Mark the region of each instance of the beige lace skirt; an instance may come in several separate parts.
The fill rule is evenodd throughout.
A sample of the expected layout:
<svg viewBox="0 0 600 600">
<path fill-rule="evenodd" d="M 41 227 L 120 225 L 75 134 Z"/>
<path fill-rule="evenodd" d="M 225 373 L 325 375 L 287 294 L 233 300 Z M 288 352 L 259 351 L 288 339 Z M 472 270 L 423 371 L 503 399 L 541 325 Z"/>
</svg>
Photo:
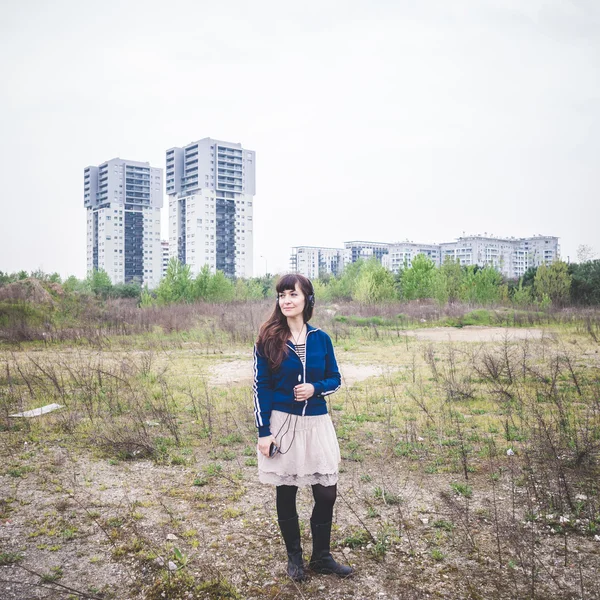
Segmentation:
<svg viewBox="0 0 600 600">
<path fill-rule="evenodd" d="M 259 477 L 261 483 L 276 485 L 293 485 L 297 486 L 319 484 L 330 487 L 338 482 L 338 469 L 341 458 L 339 446 L 333 425 L 329 414 L 303 417 L 278 411 L 271 412 L 270 427 L 280 451 L 272 458 L 265 457 L 257 449 Z"/>
</svg>

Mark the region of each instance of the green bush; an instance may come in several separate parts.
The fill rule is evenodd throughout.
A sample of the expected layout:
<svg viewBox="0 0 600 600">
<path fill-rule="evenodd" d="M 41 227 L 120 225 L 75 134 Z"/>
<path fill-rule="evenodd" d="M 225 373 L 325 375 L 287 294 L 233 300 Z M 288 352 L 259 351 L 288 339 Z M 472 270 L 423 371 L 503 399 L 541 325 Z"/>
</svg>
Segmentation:
<svg viewBox="0 0 600 600">
<path fill-rule="evenodd" d="M 50 309 L 43 306 L 21 301 L 16 302 L 5 300 L 0 302 L 0 328 L 4 328 L 20 326 L 41 326 L 51 319 Z"/>
</svg>

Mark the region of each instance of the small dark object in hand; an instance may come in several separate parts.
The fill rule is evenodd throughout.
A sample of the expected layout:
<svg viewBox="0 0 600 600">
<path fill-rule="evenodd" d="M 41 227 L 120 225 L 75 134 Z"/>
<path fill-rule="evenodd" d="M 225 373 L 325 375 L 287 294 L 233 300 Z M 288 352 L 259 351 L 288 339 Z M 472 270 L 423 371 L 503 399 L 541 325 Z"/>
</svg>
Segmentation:
<svg viewBox="0 0 600 600">
<path fill-rule="evenodd" d="M 276 454 L 279 450 L 278 446 L 273 442 L 270 444 L 269 453 L 269 457 L 272 457 L 276 455 Z"/>
</svg>

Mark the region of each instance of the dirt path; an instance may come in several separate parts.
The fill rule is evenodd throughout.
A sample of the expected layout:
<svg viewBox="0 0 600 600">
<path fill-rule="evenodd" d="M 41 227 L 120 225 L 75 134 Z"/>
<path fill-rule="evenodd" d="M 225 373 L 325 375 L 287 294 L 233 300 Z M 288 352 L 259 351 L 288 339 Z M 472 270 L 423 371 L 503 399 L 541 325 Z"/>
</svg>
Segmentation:
<svg viewBox="0 0 600 600">
<path fill-rule="evenodd" d="M 515 341 L 527 339 L 538 340 L 546 336 L 553 335 L 541 329 L 525 328 L 510 328 L 469 326 L 464 328 L 441 327 L 413 330 L 409 330 L 404 333 L 421 341 L 434 342 L 472 342 L 476 343 L 500 341 L 506 338 L 510 341 Z M 250 384 L 252 380 L 252 356 L 248 354 L 242 358 L 219 362 L 210 367 L 209 384 L 218 386 L 227 385 L 243 385 Z M 381 374 L 397 367 L 381 364 L 372 365 L 356 364 L 339 360 L 340 371 L 345 385 L 352 385 L 367 378 Z"/>
<path fill-rule="evenodd" d="M 211 375 L 209 381 L 210 385 L 242 385 L 251 384 L 253 376 L 252 371 L 252 359 L 250 355 L 245 359 L 237 359 L 230 361 L 224 361 L 212 366 L 210 370 Z M 360 365 L 340 362 L 339 367 L 345 385 L 350 385 L 373 376 L 381 375 L 384 370 L 383 366 L 375 365 Z"/>
<path fill-rule="evenodd" d="M 552 335 L 543 329 L 527 328 L 511 328 L 495 327 L 473 326 L 467 326 L 462 328 L 448 327 L 439 327 L 404 331 L 406 335 L 415 337 L 420 340 L 428 341 L 477 342 L 491 342 L 503 340 L 506 337 L 510 341 L 514 341 L 526 339 L 537 340 Z"/>
</svg>

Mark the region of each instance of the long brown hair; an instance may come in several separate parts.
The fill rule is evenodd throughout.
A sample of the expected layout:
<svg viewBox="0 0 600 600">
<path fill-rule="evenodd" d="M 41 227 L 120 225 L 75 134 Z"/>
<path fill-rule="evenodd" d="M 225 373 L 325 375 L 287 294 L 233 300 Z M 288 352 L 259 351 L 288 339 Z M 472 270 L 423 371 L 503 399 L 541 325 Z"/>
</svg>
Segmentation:
<svg viewBox="0 0 600 600">
<path fill-rule="evenodd" d="M 277 298 L 276 305 L 270 317 L 261 327 L 257 343 L 258 352 L 267 358 L 270 369 L 276 371 L 280 366 L 288 351 L 287 341 L 290 335 L 287 319 L 281 310 L 279 303 L 279 294 L 287 290 L 295 290 L 297 283 L 305 298 L 305 305 L 303 311 L 303 319 L 306 324 L 313 315 L 314 297 L 314 288 L 309 279 L 300 274 L 289 274 L 281 276 L 276 285 Z"/>
</svg>

